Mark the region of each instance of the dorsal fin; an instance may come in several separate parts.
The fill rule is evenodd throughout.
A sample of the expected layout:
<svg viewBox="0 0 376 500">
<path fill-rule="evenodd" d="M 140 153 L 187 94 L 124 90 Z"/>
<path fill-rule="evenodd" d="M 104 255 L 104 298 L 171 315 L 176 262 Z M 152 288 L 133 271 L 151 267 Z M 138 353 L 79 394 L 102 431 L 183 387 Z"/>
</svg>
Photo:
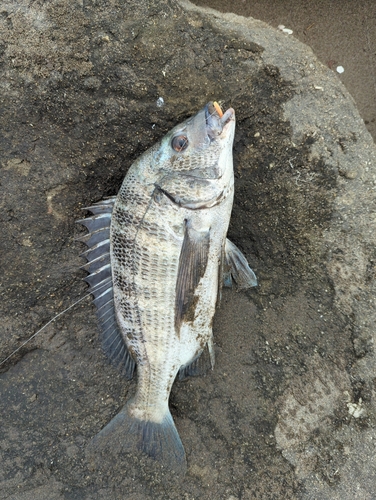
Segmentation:
<svg viewBox="0 0 376 500">
<path fill-rule="evenodd" d="M 77 221 L 90 231 L 78 239 L 86 244 L 88 248 L 82 255 L 89 261 L 82 267 L 90 273 L 84 280 L 90 285 L 90 292 L 94 298 L 94 303 L 97 308 L 97 316 L 100 329 L 100 334 L 102 349 L 112 364 L 116 366 L 128 379 L 132 378 L 135 368 L 135 363 L 128 350 L 118 325 L 114 306 L 112 277 L 110 255 L 110 230 L 111 216 L 116 197 L 111 197 L 84 209 L 91 212 L 93 216 Z"/>
</svg>

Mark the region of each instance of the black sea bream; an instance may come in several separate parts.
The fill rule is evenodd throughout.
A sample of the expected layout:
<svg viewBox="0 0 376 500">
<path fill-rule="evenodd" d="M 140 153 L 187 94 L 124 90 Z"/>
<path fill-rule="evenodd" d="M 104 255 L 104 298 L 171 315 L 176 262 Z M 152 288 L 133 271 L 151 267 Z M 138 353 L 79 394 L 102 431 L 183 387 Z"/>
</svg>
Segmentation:
<svg viewBox="0 0 376 500">
<path fill-rule="evenodd" d="M 234 189 L 232 150 L 235 126 L 235 112 L 231 107 L 223 114 L 218 104 L 210 102 L 194 116 L 174 128 L 157 144 L 142 155 L 129 169 L 117 197 L 108 199 L 89 208 L 94 215 L 81 221 L 91 231 L 83 239 L 90 248 L 86 251 L 88 276 L 101 329 L 103 349 L 112 362 L 130 379 L 137 368 L 137 389 L 135 395 L 120 412 L 92 441 L 89 449 L 94 453 L 144 452 L 177 471 L 185 468 L 185 452 L 169 410 L 168 401 L 172 385 L 178 373 L 185 377 L 199 371 L 200 355 L 207 346 L 212 367 L 214 363 L 212 323 L 223 279 L 228 284 L 232 276 L 240 288 L 256 286 L 256 278 L 240 251 L 226 238 L 233 201 Z"/>
</svg>

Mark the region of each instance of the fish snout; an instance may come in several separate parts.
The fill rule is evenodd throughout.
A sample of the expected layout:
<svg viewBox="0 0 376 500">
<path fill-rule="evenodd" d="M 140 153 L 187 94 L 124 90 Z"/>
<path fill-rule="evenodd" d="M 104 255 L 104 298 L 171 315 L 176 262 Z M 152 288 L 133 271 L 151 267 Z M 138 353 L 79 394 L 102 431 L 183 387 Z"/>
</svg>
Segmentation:
<svg viewBox="0 0 376 500">
<path fill-rule="evenodd" d="M 221 108 L 217 102 L 209 102 L 205 107 L 205 114 L 207 133 L 212 139 L 214 139 L 222 134 L 228 127 L 231 122 L 235 122 L 235 112 L 233 108 L 228 108 L 224 114 Z"/>
</svg>

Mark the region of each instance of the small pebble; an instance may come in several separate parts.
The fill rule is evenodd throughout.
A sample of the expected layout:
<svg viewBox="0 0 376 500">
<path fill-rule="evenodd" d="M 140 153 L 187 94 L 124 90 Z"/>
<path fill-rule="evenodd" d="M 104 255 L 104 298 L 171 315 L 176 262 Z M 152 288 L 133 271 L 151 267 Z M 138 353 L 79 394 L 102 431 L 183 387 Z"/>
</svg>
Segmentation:
<svg viewBox="0 0 376 500">
<path fill-rule="evenodd" d="M 278 28 L 285 33 L 289 35 L 291 35 L 293 32 L 293 30 L 287 28 L 283 25 L 279 25 Z"/>
</svg>

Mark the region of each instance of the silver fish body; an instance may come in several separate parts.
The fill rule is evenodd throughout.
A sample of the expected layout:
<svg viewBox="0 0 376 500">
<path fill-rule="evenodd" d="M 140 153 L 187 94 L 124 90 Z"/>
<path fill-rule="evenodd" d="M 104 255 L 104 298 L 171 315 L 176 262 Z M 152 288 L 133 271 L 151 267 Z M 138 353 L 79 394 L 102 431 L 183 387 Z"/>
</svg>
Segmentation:
<svg viewBox="0 0 376 500">
<path fill-rule="evenodd" d="M 243 255 L 226 237 L 233 202 L 234 188 L 232 149 L 235 126 L 235 111 L 230 108 L 224 115 L 210 102 L 201 111 L 172 130 L 156 145 L 143 154 L 129 169 L 117 197 L 92 207 L 93 217 L 80 221 L 90 229 L 86 239 L 89 248 L 87 269 L 91 273 L 87 279 L 92 288 L 102 332 L 102 343 L 107 354 L 130 378 L 137 365 L 137 388 L 135 396 L 124 408 L 92 441 L 91 448 L 94 453 L 116 448 L 118 452 L 141 450 L 172 468 L 183 471 L 185 464 L 185 452 L 168 408 L 168 398 L 177 373 L 194 374 L 203 351 L 208 346 L 212 367 L 214 362 L 212 323 L 223 277 L 233 276 L 242 289 L 256 285 L 256 280 Z M 100 236 L 90 241 L 96 233 Z"/>
</svg>

